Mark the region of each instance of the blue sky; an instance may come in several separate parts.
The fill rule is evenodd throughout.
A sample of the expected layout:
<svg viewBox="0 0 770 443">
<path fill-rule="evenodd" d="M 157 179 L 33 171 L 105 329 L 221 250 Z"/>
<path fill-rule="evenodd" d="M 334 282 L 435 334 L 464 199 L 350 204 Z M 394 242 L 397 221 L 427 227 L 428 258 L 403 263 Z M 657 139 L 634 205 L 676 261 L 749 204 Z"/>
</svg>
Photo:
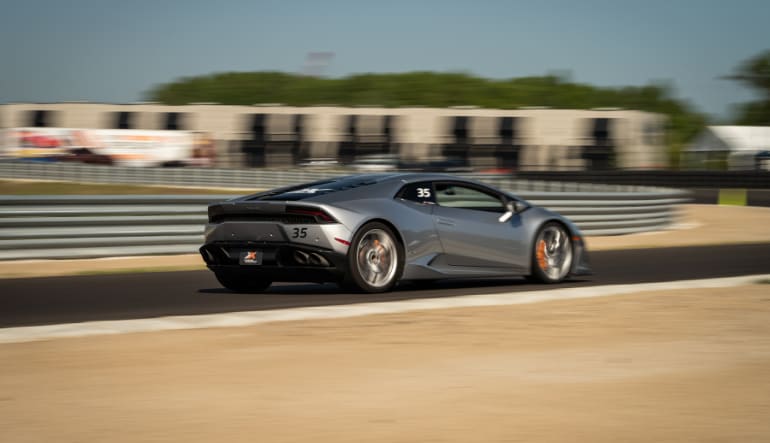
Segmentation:
<svg viewBox="0 0 770 443">
<path fill-rule="evenodd" d="M 305 1 L 215 0 L 203 1 L 147 0 L 31 0 L 17 1 L 1 0 L 0 19 L 0 102 L 49 102 L 75 100 L 110 102 L 139 101 L 152 86 L 186 76 L 228 71 L 275 70 L 301 72 L 308 51 L 331 51 L 336 54 L 325 74 L 334 77 L 363 72 L 399 72 L 415 70 L 464 71 L 493 79 L 567 72 L 573 80 L 601 86 L 640 85 L 662 81 L 674 87 L 678 96 L 694 103 L 702 111 L 723 118 L 729 115 L 730 105 L 754 99 L 752 92 L 733 82 L 719 79 L 743 60 L 770 47 L 770 0 L 697 1 L 549 0 L 536 1 L 332 0 Z"/>
</svg>

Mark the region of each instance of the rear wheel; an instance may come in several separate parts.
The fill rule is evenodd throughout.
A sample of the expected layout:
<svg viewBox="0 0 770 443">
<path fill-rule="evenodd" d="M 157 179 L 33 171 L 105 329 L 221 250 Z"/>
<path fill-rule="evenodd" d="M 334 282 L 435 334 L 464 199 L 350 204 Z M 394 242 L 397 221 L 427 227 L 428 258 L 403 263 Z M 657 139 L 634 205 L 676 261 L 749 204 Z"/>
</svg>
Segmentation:
<svg viewBox="0 0 770 443">
<path fill-rule="evenodd" d="M 532 272 L 531 277 L 542 282 L 549 283 L 554 283 L 562 281 L 569 273 L 572 265 L 573 257 L 573 249 L 571 239 L 565 227 L 559 223 L 553 222 L 545 224 L 539 231 L 536 237 L 532 254 Z"/>
<path fill-rule="evenodd" d="M 399 280 L 403 270 L 404 262 L 404 250 L 393 232 L 387 225 L 377 222 L 373 222 L 365 225 L 356 233 L 348 251 L 347 274 L 342 286 L 371 293 L 384 292 L 391 290 Z"/>
<path fill-rule="evenodd" d="M 229 290 L 240 293 L 260 293 L 267 289 L 272 283 L 270 280 L 238 273 L 219 272 L 215 274 L 220 284 Z"/>
</svg>

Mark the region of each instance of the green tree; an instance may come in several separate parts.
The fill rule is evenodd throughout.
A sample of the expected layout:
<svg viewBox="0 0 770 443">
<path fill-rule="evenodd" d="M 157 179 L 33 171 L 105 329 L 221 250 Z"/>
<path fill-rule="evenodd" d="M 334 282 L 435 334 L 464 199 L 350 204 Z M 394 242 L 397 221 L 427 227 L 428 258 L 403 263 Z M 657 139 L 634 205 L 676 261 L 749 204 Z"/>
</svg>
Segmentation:
<svg viewBox="0 0 770 443">
<path fill-rule="evenodd" d="M 739 107 L 735 123 L 741 125 L 766 126 L 770 126 L 770 50 L 767 50 L 743 62 L 735 69 L 735 73 L 725 78 L 737 81 L 757 91 L 760 97 L 758 101 L 750 102 Z"/>
</svg>

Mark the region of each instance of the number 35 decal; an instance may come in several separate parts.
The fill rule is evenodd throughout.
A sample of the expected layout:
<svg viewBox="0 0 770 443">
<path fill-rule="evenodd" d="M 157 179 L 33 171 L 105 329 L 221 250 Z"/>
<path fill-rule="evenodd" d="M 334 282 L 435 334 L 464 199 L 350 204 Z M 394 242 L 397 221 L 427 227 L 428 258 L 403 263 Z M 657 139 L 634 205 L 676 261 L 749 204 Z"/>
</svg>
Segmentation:
<svg viewBox="0 0 770 443">
<path fill-rule="evenodd" d="M 420 198 L 430 198 L 431 196 L 431 192 L 430 188 L 417 188 L 417 197 Z"/>
<path fill-rule="evenodd" d="M 307 228 L 303 227 L 304 228 L 296 228 L 296 227 L 292 229 L 292 233 L 291 238 L 306 238 L 307 236 Z"/>
</svg>

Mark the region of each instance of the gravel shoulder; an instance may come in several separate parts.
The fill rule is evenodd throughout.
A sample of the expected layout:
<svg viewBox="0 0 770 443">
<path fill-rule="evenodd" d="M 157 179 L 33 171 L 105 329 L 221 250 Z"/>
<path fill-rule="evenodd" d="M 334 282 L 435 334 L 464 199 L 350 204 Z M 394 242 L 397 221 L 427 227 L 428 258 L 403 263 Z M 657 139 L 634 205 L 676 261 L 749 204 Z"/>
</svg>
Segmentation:
<svg viewBox="0 0 770 443">
<path fill-rule="evenodd" d="M 770 284 L 706 290 L 682 290 L 613 297 L 466 309 L 446 309 L 343 319 L 277 323 L 249 327 L 131 334 L 0 345 L 0 441 L 115 441 L 199 442 L 220 441 L 412 442 L 523 441 L 552 442 L 573 441 L 600 442 L 769 441 L 770 430 Z"/>
<path fill-rule="evenodd" d="M 587 237 L 588 251 L 644 248 L 677 247 L 728 244 L 757 243 L 770 243 L 770 208 L 760 207 L 705 205 L 690 204 L 681 206 L 680 222 L 672 229 L 663 231 L 617 236 Z"/>
<path fill-rule="evenodd" d="M 145 441 L 170 442 L 248 441 L 293 442 L 456 442 L 479 441 L 594 442 L 769 441 L 770 429 L 770 283 L 718 289 L 689 289 L 521 305 L 421 311 L 329 320 L 295 321 L 240 327 L 108 335 L 0 345 L 0 441 L 19 442 Z M 737 243 L 770 242 L 770 209 L 687 205 L 681 229 L 629 236 L 588 238 L 591 250 Z M 180 256 L 38 262 L 0 263 L 0 276 L 17 272 L 28 276 L 204 267 L 196 255 Z"/>
<path fill-rule="evenodd" d="M 684 205 L 681 209 L 680 221 L 674 229 L 656 232 L 620 236 L 588 237 L 587 244 L 590 251 L 621 249 L 748 243 L 770 243 L 770 208 L 704 205 Z M 206 269 L 202 259 L 196 254 L 143 257 L 128 257 L 79 260 L 40 260 L 5 262 L 0 262 L 0 278 L 34 277 L 102 273 L 135 272 L 149 272 Z"/>
</svg>

